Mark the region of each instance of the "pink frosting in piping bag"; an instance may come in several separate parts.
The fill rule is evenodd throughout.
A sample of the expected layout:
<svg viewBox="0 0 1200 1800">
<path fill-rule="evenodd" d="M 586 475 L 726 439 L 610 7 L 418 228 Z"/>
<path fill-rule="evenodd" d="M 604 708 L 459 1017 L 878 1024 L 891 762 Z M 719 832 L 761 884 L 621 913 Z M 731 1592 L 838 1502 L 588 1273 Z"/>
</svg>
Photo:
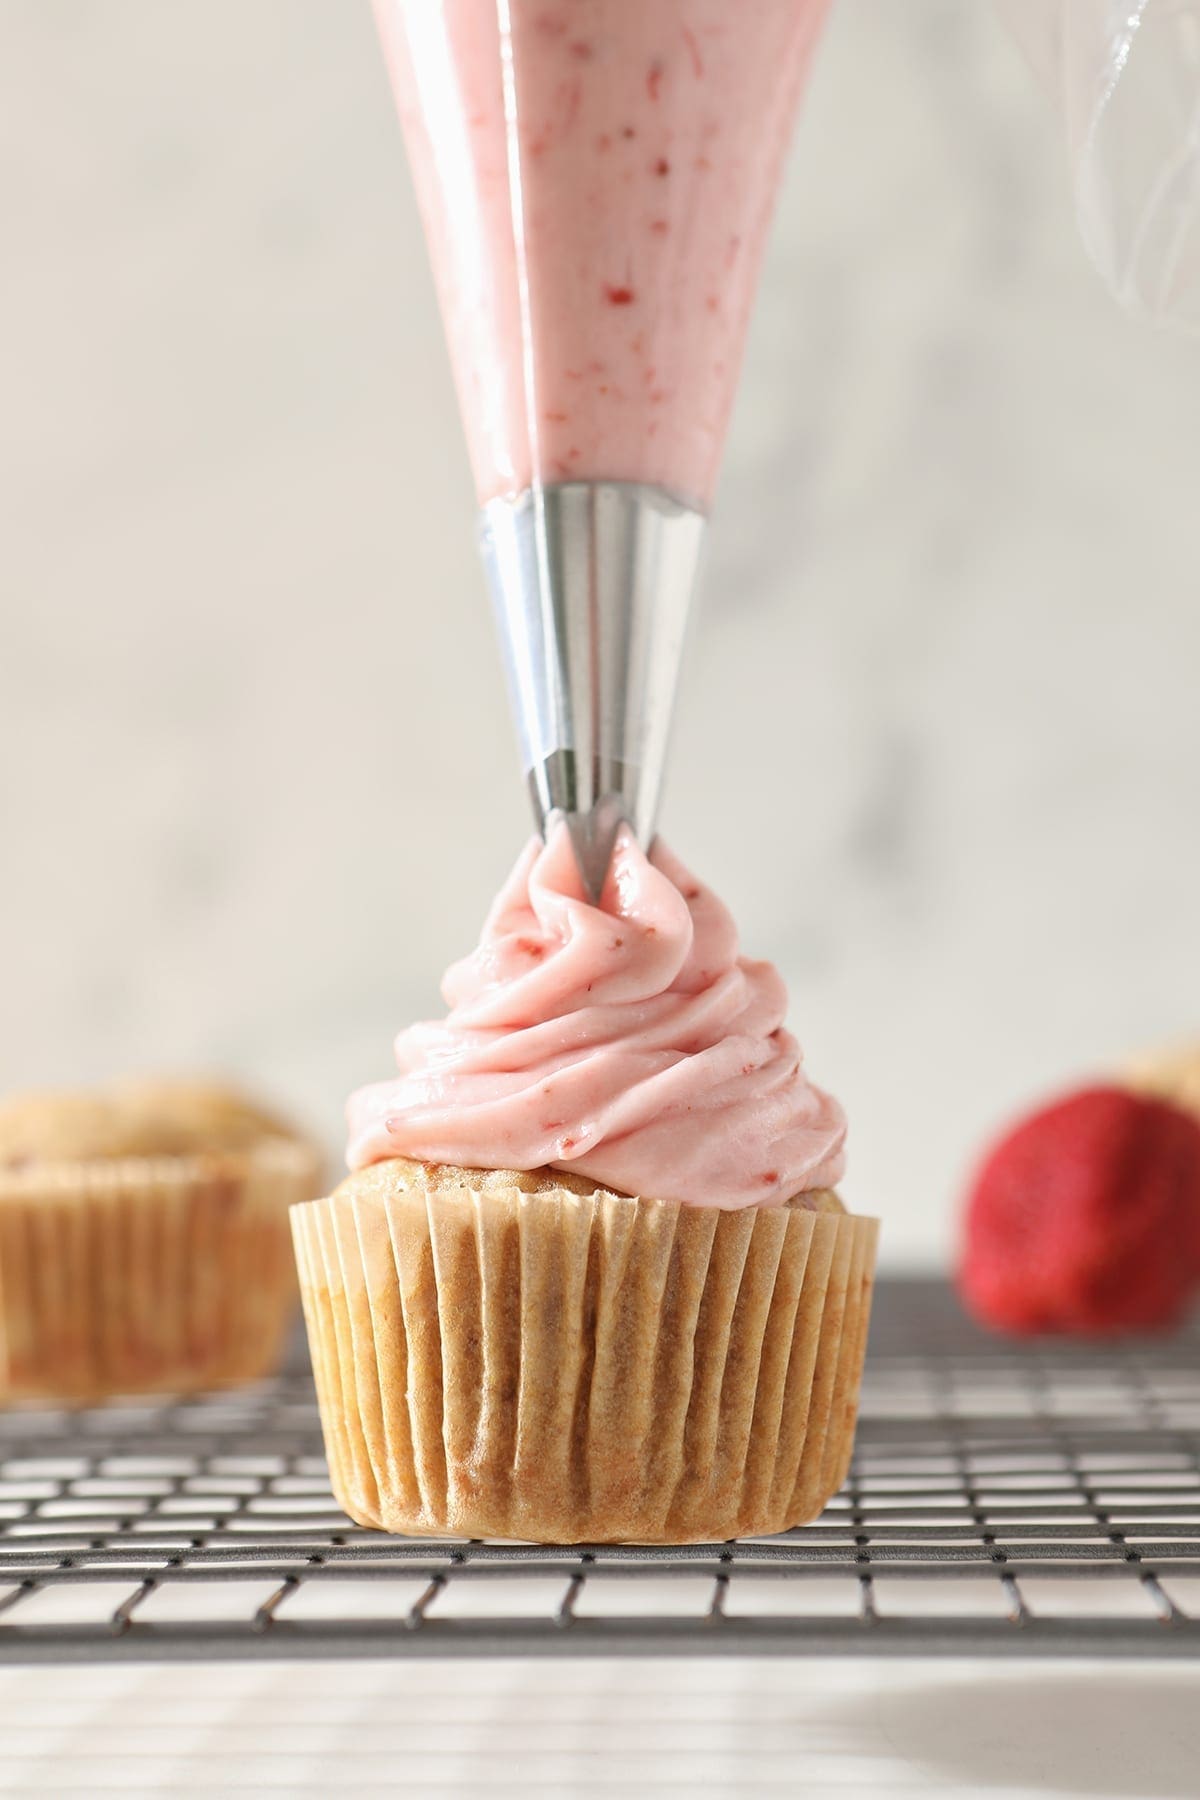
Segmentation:
<svg viewBox="0 0 1200 1800">
<path fill-rule="evenodd" d="M 787 990 L 774 966 L 742 957 L 730 912 L 658 842 L 648 858 L 623 830 L 599 908 L 584 898 L 566 828 L 559 827 L 548 844 L 531 841 L 491 909 L 477 950 L 449 970 L 442 985 L 449 1016 L 404 1030 L 396 1041 L 397 1078 L 361 1089 L 348 1102 L 348 1163 L 352 1170 L 394 1155 L 478 1168 L 521 1169 L 557 1166 L 634 1195 L 726 1208 L 779 1203 L 801 1192 L 832 1186 L 842 1174 L 845 1121 L 839 1104 L 807 1080 L 797 1042 L 783 1027 Z"/>
</svg>

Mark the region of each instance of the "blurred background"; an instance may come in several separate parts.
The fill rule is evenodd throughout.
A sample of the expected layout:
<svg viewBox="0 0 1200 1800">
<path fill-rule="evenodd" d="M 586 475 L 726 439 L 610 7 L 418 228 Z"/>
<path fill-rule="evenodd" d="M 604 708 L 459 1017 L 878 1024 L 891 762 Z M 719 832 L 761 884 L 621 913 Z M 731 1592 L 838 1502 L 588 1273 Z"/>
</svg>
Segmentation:
<svg viewBox="0 0 1200 1800">
<path fill-rule="evenodd" d="M 122 0 L 0 0 L 0 993 L 0 1087 L 83 1079 L 134 1069 L 228 1069 L 316 1123 L 336 1150 L 345 1090 L 388 1072 L 393 1032 L 438 1006 L 438 972 L 467 947 L 529 824 L 473 540 L 472 490 L 402 145 L 366 0 L 211 0 L 201 9 Z M 1193 343 L 1133 325 L 1113 306 L 1078 247 L 1056 122 L 990 12 L 951 0 L 839 0 L 797 136 L 726 461 L 662 823 L 673 846 L 737 911 L 746 948 L 781 964 L 811 1068 L 852 1114 L 850 1203 L 884 1216 L 883 1258 L 893 1266 L 945 1258 L 962 1173 L 1012 1105 L 1200 1025 L 1200 608 L 1197 604 L 1199 363 Z"/>
</svg>

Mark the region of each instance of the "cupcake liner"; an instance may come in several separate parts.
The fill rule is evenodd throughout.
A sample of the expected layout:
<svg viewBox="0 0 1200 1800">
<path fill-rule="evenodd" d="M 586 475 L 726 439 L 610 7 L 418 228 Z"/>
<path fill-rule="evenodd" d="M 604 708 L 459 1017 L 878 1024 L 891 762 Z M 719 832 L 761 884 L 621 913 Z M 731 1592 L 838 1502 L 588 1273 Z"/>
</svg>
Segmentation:
<svg viewBox="0 0 1200 1800">
<path fill-rule="evenodd" d="M 320 1178 L 317 1154 L 301 1141 L 269 1140 L 247 1152 L 41 1165 L 0 1175 L 0 1400 L 37 1396 L 83 1403 L 114 1393 L 187 1391 L 255 1378 L 269 1371 L 280 1357 L 296 1298 L 287 1219 L 288 1206 L 311 1195 Z"/>
<path fill-rule="evenodd" d="M 814 1517 L 844 1478 L 851 1448 L 867 1329 L 877 1222 L 799 1205 L 725 1212 L 540 1184 L 539 1192 L 495 1174 L 455 1186 L 440 1169 L 435 1192 L 412 1164 L 383 1164 L 325 1198 L 292 1209 L 303 1300 L 334 1493 L 357 1522 L 390 1531 L 567 1541 L 688 1542 L 778 1531 Z"/>
</svg>

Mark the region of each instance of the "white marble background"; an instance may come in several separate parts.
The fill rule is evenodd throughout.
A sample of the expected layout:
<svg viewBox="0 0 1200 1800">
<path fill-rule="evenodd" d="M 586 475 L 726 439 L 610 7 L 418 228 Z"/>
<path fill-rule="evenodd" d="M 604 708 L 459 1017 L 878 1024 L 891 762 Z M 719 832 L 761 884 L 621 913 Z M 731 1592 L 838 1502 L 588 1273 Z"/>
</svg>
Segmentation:
<svg viewBox="0 0 1200 1800">
<path fill-rule="evenodd" d="M 471 538 L 469 483 L 412 199 L 365 0 L 0 0 L 0 1086 L 81 1078 L 134 1067 L 226 1066 L 337 1133 L 341 1094 L 387 1069 L 396 1026 L 436 1004 L 435 973 L 472 940 L 487 898 L 525 834 L 526 817 Z M 747 946 L 782 963 L 814 1071 L 845 1097 L 854 1125 L 850 1200 L 882 1213 L 892 1262 L 946 1255 L 963 1165 L 1010 1106 L 1150 1041 L 1200 1027 L 1200 608 L 1197 603 L 1200 365 L 1194 345 L 1136 329 L 1113 310 L 1077 249 L 1053 123 L 985 6 L 945 0 L 841 0 L 797 142 L 730 447 L 665 817 L 669 838 L 737 907 Z"/>
</svg>

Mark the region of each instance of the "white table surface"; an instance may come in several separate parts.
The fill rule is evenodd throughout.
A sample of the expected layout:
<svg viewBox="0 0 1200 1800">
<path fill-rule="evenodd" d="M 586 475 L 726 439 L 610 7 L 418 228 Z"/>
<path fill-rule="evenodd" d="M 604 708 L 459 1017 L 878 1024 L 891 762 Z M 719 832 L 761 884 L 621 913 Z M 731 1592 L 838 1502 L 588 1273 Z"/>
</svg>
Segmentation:
<svg viewBox="0 0 1200 1800">
<path fill-rule="evenodd" d="M 261 1794 L 309 1797 L 412 1795 L 696 1796 L 803 1795 L 805 1799 L 944 1795 L 1033 1800 L 1048 1796 L 1128 1796 L 1132 1800 L 1194 1800 L 1200 1782 L 1200 1673 L 1186 1665 L 1006 1662 L 583 1659 L 568 1661 L 423 1661 L 21 1668 L 0 1671 L 0 1794 L 60 1797 Z"/>
</svg>

